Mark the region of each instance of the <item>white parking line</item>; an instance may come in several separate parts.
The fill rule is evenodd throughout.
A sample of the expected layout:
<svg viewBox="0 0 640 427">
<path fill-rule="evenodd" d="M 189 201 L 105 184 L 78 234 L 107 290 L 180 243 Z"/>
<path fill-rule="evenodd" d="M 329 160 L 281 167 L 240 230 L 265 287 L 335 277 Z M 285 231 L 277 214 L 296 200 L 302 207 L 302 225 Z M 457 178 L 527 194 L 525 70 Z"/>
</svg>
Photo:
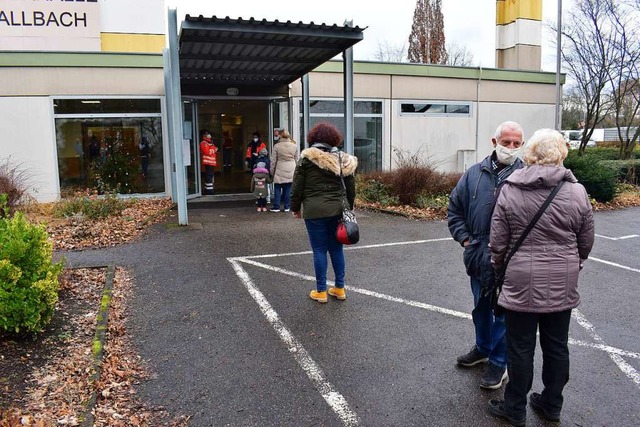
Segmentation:
<svg viewBox="0 0 640 427">
<path fill-rule="evenodd" d="M 623 240 L 632 238 L 639 237 L 639 235 L 630 235 L 618 237 L 610 237 L 602 235 L 596 234 L 594 235 L 597 237 L 603 238 L 605 239 L 617 241 L 618 240 Z"/>
<path fill-rule="evenodd" d="M 609 261 L 604 260 L 590 256 L 588 259 L 594 261 L 602 263 L 616 267 L 623 269 L 624 269 L 638 273 L 640 273 L 640 269 L 637 269 L 619 264 Z"/>
<path fill-rule="evenodd" d="M 609 356 L 622 372 L 636 384 L 640 389 L 640 374 L 618 354 L 607 351 Z M 607 345 L 602 338 L 596 333 L 595 328 L 582 314 L 577 308 L 572 311 L 572 316 L 576 322 L 584 328 L 594 341 L 605 346 Z"/>
<path fill-rule="evenodd" d="M 255 261 L 259 259 L 312 254 L 312 250 L 297 252 L 248 256 L 243 257 L 227 258 L 251 295 L 258 304 L 262 312 L 281 338 L 294 358 L 312 381 L 323 397 L 345 425 L 358 425 L 359 421 L 357 414 L 350 409 L 346 400 L 326 379 L 321 369 L 307 352 L 299 341 L 289 331 L 261 292 L 255 285 L 240 263 L 248 264 L 282 274 L 313 282 L 316 277 L 309 275 L 303 274 Z M 640 359 L 640 354 L 609 346 L 604 341 L 595 331 L 594 327 L 584 316 L 581 312 L 576 309 L 571 313 L 574 320 L 587 331 L 595 343 L 590 343 L 569 338 L 569 344 L 596 349 L 607 353 L 620 370 L 640 388 L 640 374 L 621 357 Z M 345 287 L 352 292 L 370 296 L 460 318 L 469 319 L 473 318 L 470 314 L 416 301 L 409 300 L 348 285 Z M 432 239 L 357 246 L 344 248 L 350 250 L 356 250 L 438 242 L 454 240 L 450 238 Z M 634 272 L 640 273 L 640 270 L 590 256 L 591 260 Z M 636 236 L 624 236 L 615 240 Z M 333 285 L 332 281 L 327 280 L 328 285 Z"/>
<path fill-rule="evenodd" d="M 277 313 L 273 308 L 259 289 L 255 285 L 247 273 L 240 264 L 238 259 L 228 258 L 236 273 L 260 308 L 262 312 L 274 329 L 289 351 L 304 371 L 325 400 L 337 415 L 345 426 L 357 426 L 359 422 L 357 414 L 351 410 L 346 400 L 326 378 L 320 366 L 314 361 L 306 350 L 284 324 Z"/>
</svg>

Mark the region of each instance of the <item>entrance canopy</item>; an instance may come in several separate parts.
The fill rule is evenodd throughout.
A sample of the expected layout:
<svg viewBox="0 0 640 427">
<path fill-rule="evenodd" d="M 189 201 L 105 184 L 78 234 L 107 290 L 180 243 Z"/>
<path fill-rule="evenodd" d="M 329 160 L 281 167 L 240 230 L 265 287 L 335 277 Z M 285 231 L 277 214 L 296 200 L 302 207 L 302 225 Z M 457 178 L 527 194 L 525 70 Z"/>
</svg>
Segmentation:
<svg viewBox="0 0 640 427">
<path fill-rule="evenodd" d="M 345 147 L 347 152 L 353 153 L 353 57 L 352 46 L 362 39 L 364 28 L 310 23 L 310 24 L 249 19 L 211 18 L 185 16 L 178 36 L 176 9 L 168 9 L 168 33 L 169 47 L 163 51 L 167 110 L 167 122 L 170 137 L 172 172 L 172 194 L 178 205 L 178 219 L 180 225 L 187 225 L 185 164 L 183 160 L 183 96 L 273 97 L 289 95 L 288 85 L 298 79 L 302 78 L 303 94 L 303 135 L 307 134 L 309 123 L 309 78 L 308 73 L 330 59 L 342 53 L 344 62 Z"/>
<path fill-rule="evenodd" d="M 287 94 L 288 85 L 322 64 L 351 47 L 363 38 L 364 28 L 322 24 L 285 22 L 250 19 L 237 19 L 186 15 L 181 27 L 179 38 L 179 63 L 182 91 L 183 95 L 222 95 L 245 96 Z"/>
</svg>

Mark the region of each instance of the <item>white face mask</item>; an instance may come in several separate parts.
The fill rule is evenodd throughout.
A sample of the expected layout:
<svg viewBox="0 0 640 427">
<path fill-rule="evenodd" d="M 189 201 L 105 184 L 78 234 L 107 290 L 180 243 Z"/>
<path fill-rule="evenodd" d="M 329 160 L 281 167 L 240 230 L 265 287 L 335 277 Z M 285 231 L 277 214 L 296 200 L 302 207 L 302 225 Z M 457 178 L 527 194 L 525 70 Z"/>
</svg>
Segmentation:
<svg viewBox="0 0 640 427">
<path fill-rule="evenodd" d="M 279 136 L 274 136 L 274 141 L 277 141 L 281 138 Z"/>
<path fill-rule="evenodd" d="M 519 148 L 515 148 L 511 149 L 503 146 L 496 142 L 495 152 L 496 150 L 497 160 L 504 165 L 512 165 L 519 156 L 520 150 Z"/>
<path fill-rule="evenodd" d="M 258 138 L 253 138 L 254 143 L 255 142 L 258 142 Z"/>
</svg>

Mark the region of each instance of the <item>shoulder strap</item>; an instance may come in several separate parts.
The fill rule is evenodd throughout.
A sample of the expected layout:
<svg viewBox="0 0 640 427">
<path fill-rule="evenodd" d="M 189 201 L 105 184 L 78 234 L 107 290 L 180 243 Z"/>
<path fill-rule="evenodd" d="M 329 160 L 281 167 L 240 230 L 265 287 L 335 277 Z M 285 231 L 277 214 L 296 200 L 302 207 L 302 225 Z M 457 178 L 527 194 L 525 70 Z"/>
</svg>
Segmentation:
<svg viewBox="0 0 640 427">
<path fill-rule="evenodd" d="M 564 183 L 564 181 L 560 181 L 554 188 L 531 221 L 525 229 L 506 258 L 502 268 L 506 272 L 506 267 L 508 263 L 519 247 L 523 242 L 529 233 L 534 227 L 537 222 L 551 202 L 560 189 Z"/>
</svg>

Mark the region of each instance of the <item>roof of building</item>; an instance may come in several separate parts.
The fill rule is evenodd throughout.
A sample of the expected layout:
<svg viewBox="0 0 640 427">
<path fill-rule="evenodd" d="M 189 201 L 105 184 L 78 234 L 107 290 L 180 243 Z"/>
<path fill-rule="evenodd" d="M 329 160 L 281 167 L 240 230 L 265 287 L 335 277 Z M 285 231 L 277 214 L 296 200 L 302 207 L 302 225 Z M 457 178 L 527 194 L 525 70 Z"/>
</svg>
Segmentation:
<svg viewBox="0 0 640 427">
<path fill-rule="evenodd" d="M 181 27 L 179 42 L 180 74 L 183 85 L 198 82 L 209 85 L 258 86 L 280 86 L 289 84 L 352 46 L 363 38 L 363 32 L 365 28 L 322 24 L 286 22 L 236 18 L 238 19 L 186 15 Z"/>
</svg>

